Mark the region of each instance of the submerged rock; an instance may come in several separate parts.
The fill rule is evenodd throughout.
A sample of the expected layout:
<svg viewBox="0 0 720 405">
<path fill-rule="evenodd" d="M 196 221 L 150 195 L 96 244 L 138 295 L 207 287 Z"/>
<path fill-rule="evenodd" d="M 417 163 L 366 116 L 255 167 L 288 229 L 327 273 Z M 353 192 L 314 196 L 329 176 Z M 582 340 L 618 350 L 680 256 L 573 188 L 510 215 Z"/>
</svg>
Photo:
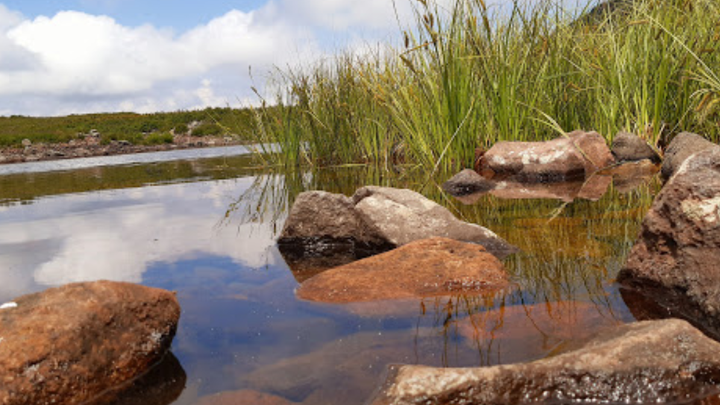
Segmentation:
<svg viewBox="0 0 720 405">
<path fill-rule="evenodd" d="M 453 196 L 464 196 L 476 193 L 486 192 L 493 189 L 495 185 L 493 182 L 485 178 L 474 170 L 470 169 L 465 169 L 454 176 L 443 184 L 441 188 Z"/>
<path fill-rule="evenodd" d="M 100 282 L 72 284 L 20 297 L 0 310 L 0 401 L 3 405 L 50 404 L 68 404 L 85 403 L 105 392 L 140 376 L 161 360 L 168 350 L 175 333 L 180 313 L 180 309 L 175 295 L 167 291 L 126 283 Z"/>
<path fill-rule="evenodd" d="M 623 321 L 615 319 L 613 312 L 603 305 L 588 302 L 570 301 L 562 301 L 525 305 L 505 306 L 491 310 L 479 312 L 457 322 L 457 327 L 460 334 L 471 342 L 472 347 L 488 347 L 488 356 L 501 358 L 504 363 L 544 357 L 579 347 L 599 332 L 621 325 Z"/>
<path fill-rule="evenodd" d="M 480 244 L 493 254 L 501 258 L 516 252 L 516 248 L 486 228 L 458 220 L 449 210 L 411 190 L 371 186 L 358 189 L 351 199 L 344 196 L 320 191 L 303 192 L 295 202 L 278 241 L 282 254 L 293 258 L 316 257 L 343 254 L 359 258 L 386 251 L 413 241 L 438 236 Z"/>
<path fill-rule="evenodd" d="M 647 159 L 654 163 L 660 163 L 661 159 L 658 153 L 649 145 L 637 135 L 624 132 L 620 132 L 614 138 L 611 151 L 617 162 L 632 162 Z"/>
<path fill-rule="evenodd" d="M 587 177 L 596 171 L 614 163 L 614 159 L 603 137 L 595 132 L 575 131 L 564 137 L 544 142 L 497 142 L 481 159 L 481 172 L 485 177 L 504 176 L 512 176 L 515 181 L 532 182 L 563 181 Z"/>
<path fill-rule="evenodd" d="M 295 403 L 281 397 L 252 390 L 247 389 L 238 391 L 224 392 L 204 397 L 199 400 L 195 405 L 241 405 L 245 404 L 250 405 L 291 405 Z"/>
<path fill-rule="evenodd" d="M 699 135 L 687 132 L 683 132 L 675 136 L 665 151 L 663 164 L 661 170 L 662 177 L 667 180 L 677 172 L 684 161 L 691 156 L 696 153 L 712 149 L 719 149 L 720 147 L 712 142 Z"/>
<path fill-rule="evenodd" d="M 325 302 L 342 303 L 460 294 L 478 294 L 497 290 L 508 285 L 508 278 L 501 262 L 479 245 L 464 243 L 445 238 L 434 238 L 412 242 L 391 251 L 326 271 L 304 282 L 297 290 L 297 296 L 302 299 Z"/>
<path fill-rule="evenodd" d="M 450 369 L 421 366 L 392 366 L 387 382 L 372 403 L 373 405 L 450 404 L 494 404 L 559 403 L 684 403 L 718 394 L 720 390 L 717 385 L 720 375 L 720 344 L 712 340 L 682 320 L 642 322 L 623 326 L 602 333 L 581 349 L 531 363 L 481 368 Z"/>
<path fill-rule="evenodd" d="M 184 391 L 187 377 L 179 361 L 172 353 L 168 351 L 159 364 L 153 366 L 151 370 L 130 383 L 109 391 L 89 402 L 82 405 L 169 405 L 174 403 Z"/>
<path fill-rule="evenodd" d="M 672 307 L 702 327 L 720 337 L 720 276 L 716 268 L 720 262 L 720 148 L 714 148 L 708 151 L 698 153 L 687 159 L 658 195 L 643 222 L 639 239 L 633 248 L 624 267 L 618 275 L 619 282 L 656 300 L 664 307 Z"/>
</svg>

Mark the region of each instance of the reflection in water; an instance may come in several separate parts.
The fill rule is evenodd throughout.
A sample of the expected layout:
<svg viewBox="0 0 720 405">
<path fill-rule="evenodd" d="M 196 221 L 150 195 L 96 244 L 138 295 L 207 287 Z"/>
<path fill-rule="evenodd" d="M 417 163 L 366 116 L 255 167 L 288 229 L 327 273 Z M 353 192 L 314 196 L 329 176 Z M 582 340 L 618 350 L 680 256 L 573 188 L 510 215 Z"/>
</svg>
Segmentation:
<svg viewBox="0 0 720 405">
<path fill-rule="evenodd" d="M 633 320 L 612 281 L 636 237 L 640 222 L 652 200 L 655 184 L 622 195 L 612 188 L 599 201 L 503 200 L 486 194 L 477 205 L 465 206 L 444 195 L 438 185 L 443 181 L 407 173 L 392 174 L 358 167 L 308 172 L 255 174 L 242 166 L 247 160 L 211 160 L 162 163 L 61 173 L 0 176 L 0 230 L 0 302 L 53 285 L 82 280 L 106 279 L 132 281 L 177 291 L 183 312 L 173 349 L 187 375 L 186 388 L 172 404 L 191 405 L 212 394 L 222 392 L 263 392 L 304 404 L 363 404 L 378 385 L 388 363 L 404 363 L 454 367 L 502 364 L 550 356 L 573 347 L 601 327 Z M 320 189 L 348 195 L 367 184 L 412 188 L 446 206 L 462 219 L 488 227 L 523 250 L 503 262 L 513 281 L 513 289 L 480 297 L 453 296 L 419 300 L 333 305 L 297 301 L 293 292 L 299 284 L 275 246 L 274 239 L 295 196 L 303 190 Z"/>
<path fill-rule="evenodd" d="M 168 353 L 164 358 L 147 373 L 128 385 L 106 393 L 86 405 L 134 405 L 138 404 L 149 405 L 169 405 L 179 398 L 185 387 L 187 377 L 179 361 L 172 353 Z"/>
</svg>

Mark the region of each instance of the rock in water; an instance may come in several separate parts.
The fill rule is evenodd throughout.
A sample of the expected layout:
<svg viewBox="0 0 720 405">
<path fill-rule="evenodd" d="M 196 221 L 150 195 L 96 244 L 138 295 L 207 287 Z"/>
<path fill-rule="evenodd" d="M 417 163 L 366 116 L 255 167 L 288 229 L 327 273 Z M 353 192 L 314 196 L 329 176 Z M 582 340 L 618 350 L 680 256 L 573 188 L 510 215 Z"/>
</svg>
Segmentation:
<svg viewBox="0 0 720 405">
<path fill-rule="evenodd" d="M 419 366 L 393 366 L 385 385 L 371 405 L 416 405 L 464 404 L 505 405 L 535 403 L 685 403 L 719 393 L 717 385 L 720 376 L 720 344 L 707 337 L 683 320 L 672 320 L 643 322 L 622 326 L 601 334 L 581 349 L 531 363 L 479 368 L 454 369 Z"/>
<path fill-rule="evenodd" d="M 413 242 L 391 251 L 326 271 L 304 282 L 297 290 L 297 296 L 302 299 L 334 303 L 339 303 L 425 297 L 456 294 L 476 294 L 498 290 L 508 285 L 508 278 L 501 262 L 479 245 L 465 243 L 445 238 L 433 238 Z"/>
<path fill-rule="evenodd" d="M 675 136 L 665 151 L 663 164 L 661 168 L 661 174 L 663 178 L 667 180 L 678 171 L 683 162 L 693 154 L 711 149 L 716 149 L 720 147 L 699 135 L 687 132 L 683 132 Z"/>
<path fill-rule="evenodd" d="M 486 179 L 472 169 L 465 169 L 454 176 L 443 184 L 442 188 L 452 196 L 464 196 L 476 193 L 485 192 L 491 190 L 495 187 L 494 183 Z"/>
<path fill-rule="evenodd" d="M 486 228 L 458 220 L 450 211 L 416 192 L 409 190 L 384 187 L 369 186 L 358 189 L 352 198 L 320 191 L 311 191 L 300 194 L 294 204 L 278 241 L 281 252 L 293 262 L 304 257 L 322 257 L 340 254 L 348 254 L 356 259 L 383 252 L 413 241 L 438 236 L 479 244 L 500 258 L 516 252 L 516 248 Z"/>
<path fill-rule="evenodd" d="M 101 281 L 89 283 L 76 283 L 20 297 L 0 311 L 0 402 L 4 405 L 51 404 L 77 404 L 84 403 L 119 385 L 135 379 L 161 360 L 168 350 L 175 333 L 181 310 L 173 292 L 126 283 Z"/>
<path fill-rule="evenodd" d="M 659 163 L 661 160 L 660 156 L 644 141 L 636 135 L 624 132 L 620 132 L 614 138 L 612 146 L 612 153 L 617 162 L 632 162 L 647 159 L 654 163 Z"/>
<path fill-rule="evenodd" d="M 627 286 L 658 301 L 663 306 L 673 308 L 685 317 L 720 338 L 720 275 L 717 270 L 720 259 L 720 147 L 696 154 L 686 160 L 657 196 L 643 222 L 639 238 L 632 250 L 625 266 L 619 274 L 618 281 Z"/>
<path fill-rule="evenodd" d="M 398 247 L 414 241 L 435 237 L 443 237 L 465 242 L 480 244 L 491 253 L 502 259 L 518 250 L 515 246 L 511 245 L 491 231 L 481 226 L 459 220 L 448 210 L 440 205 L 411 190 L 372 186 L 368 186 L 357 190 L 352 198 L 355 203 L 355 208 L 364 221 L 372 226 L 384 240 Z"/>
<path fill-rule="evenodd" d="M 512 176 L 514 181 L 529 182 L 564 181 L 587 177 L 596 171 L 614 163 L 614 159 L 603 137 L 596 132 L 575 131 L 566 136 L 544 142 L 498 142 L 489 151 L 483 155 L 481 162 L 481 174 L 487 177 L 500 176 Z"/>
</svg>

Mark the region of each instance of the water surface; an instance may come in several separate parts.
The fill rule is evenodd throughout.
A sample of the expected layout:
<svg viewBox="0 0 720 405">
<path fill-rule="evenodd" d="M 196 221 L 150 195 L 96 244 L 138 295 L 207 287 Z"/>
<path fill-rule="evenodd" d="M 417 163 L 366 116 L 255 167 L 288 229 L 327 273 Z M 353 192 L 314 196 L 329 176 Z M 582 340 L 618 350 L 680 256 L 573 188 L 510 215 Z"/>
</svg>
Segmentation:
<svg viewBox="0 0 720 405">
<path fill-rule="evenodd" d="M 0 301 L 70 282 L 104 279 L 135 282 L 176 291 L 183 311 L 179 330 L 172 349 L 187 377 L 181 396 L 158 403 L 195 404 L 203 397 L 221 392 L 248 389 L 277 395 L 297 404 L 363 404 L 383 379 L 384 369 L 391 363 L 421 364 L 450 367 L 492 365 L 534 360 L 573 349 L 604 328 L 634 320 L 613 281 L 633 243 L 657 185 L 646 186 L 623 194 L 612 188 L 599 201 L 503 200 L 493 196 L 482 196 L 475 205 L 465 206 L 442 193 L 437 185 L 420 175 L 352 168 L 296 173 L 277 173 L 252 169 L 248 156 L 227 156 L 201 159 L 86 168 L 60 171 L 15 173 L 0 176 Z M 523 250 L 504 261 L 513 281 L 512 289 L 489 296 L 460 296 L 413 301 L 342 305 L 310 303 L 295 299 L 297 279 L 276 248 L 274 240 L 293 198 L 304 189 L 321 189 L 348 194 L 367 183 L 413 188 L 453 210 L 459 217 L 486 226 Z"/>
</svg>

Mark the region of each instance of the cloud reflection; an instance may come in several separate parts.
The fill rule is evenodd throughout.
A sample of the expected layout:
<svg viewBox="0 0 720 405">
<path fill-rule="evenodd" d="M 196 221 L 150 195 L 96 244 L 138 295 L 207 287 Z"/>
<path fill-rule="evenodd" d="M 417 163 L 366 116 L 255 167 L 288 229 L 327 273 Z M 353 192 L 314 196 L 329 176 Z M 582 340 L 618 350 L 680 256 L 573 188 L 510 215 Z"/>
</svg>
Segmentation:
<svg viewBox="0 0 720 405">
<path fill-rule="evenodd" d="M 274 244 L 272 230 L 267 226 L 252 224 L 217 226 L 229 203 L 252 184 L 253 178 L 171 185 L 69 195 L 39 200 L 33 205 L 8 207 L 0 213 L 0 300 L 9 299 L 29 292 L 67 283 L 102 279 L 140 283 L 149 264 L 160 262 L 171 263 L 210 255 L 227 257 L 240 266 L 255 268 L 274 263 L 276 257 L 268 254 L 268 248 Z"/>
</svg>

